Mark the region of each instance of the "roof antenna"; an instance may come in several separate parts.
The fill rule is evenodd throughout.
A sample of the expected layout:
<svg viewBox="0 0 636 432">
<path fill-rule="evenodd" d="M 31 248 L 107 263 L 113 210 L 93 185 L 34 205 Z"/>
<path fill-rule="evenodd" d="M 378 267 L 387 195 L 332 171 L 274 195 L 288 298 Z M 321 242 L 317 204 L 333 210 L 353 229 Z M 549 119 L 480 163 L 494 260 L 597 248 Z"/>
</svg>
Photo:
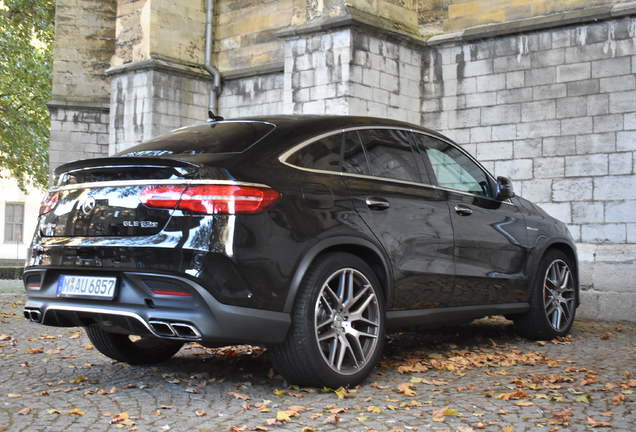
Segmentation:
<svg viewBox="0 0 636 432">
<path fill-rule="evenodd" d="M 209 110 L 208 113 L 208 121 L 216 122 L 217 121 L 223 121 L 224 119 L 225 118 L 221 116 L 217 116 L 213 111 Z"/>
</svg>

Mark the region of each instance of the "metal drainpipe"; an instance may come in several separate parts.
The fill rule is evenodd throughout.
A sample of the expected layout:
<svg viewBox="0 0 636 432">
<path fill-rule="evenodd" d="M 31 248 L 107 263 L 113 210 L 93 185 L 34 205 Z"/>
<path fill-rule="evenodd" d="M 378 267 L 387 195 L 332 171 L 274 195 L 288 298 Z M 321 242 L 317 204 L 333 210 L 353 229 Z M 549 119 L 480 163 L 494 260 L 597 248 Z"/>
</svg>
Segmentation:
<svg viewBox="0 0 636 432">
<path fill-rule="evenodd" d="M 221 76 L 219 70 L 212 65 L 213 26 L 214 8 L 214 0 L 206 0 L 206 22 L 205 45 L 205 58 L 203 67 L 211 76 L 213 80 L 213 85 L 209 93 L 209 110 L 216 115 L 218 115 L 218 98 L 221 88 Z"/>
</svg>

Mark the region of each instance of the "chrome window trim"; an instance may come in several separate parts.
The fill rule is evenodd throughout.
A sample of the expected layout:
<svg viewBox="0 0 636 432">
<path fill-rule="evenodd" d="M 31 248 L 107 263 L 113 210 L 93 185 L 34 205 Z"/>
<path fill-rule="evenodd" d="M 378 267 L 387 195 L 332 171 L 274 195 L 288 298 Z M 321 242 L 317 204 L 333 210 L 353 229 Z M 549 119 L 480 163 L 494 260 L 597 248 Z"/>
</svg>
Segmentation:
<svg viewBox="0 0 636 432">
<path fill-rule="evenodd" d="M 297 166 L 286 161 L 292 154 L 313 143 L 327 137 L 346 132 L 373 129 L 386 129 L 407 131 L 424 135 L 437 139 L 450 145 L 464 154 L 472 161 L 492 180 L 496 182 L 495 177 L 487 170 L 471 155 L 459 146 L 449 140 L 442 137 L 411 128 L 395 126 L 358 126 L 347 128 L 339 129 L 327 132 L 308 139 L 294 146 L 280 155 L 278 159 L 282 164 L 298 170 L 315 173 L 358 178 L 385 181 L 435 189 L 478 198 L 486 199 L 505 204 L 515 206 L 510 200 L 501 201 L 494 198 L 479 195 L 444 187 L 423 183 L 376 176 L 321 170 Z"/>
<path fill-rule="evenodd" d="M 74 190 L 79 189 L 107 187 L 134 186 L 159 185 L 223 185 L 246 186 L 265 188 L 272 188 L 265 184 L 238 181 L 228 180 L 194 180 L 168 179 L 158 180 L 139 180 L 117 181 L 90 182 L 67 185 L 51 188 L 49 192 L 56 192 L 66 190 Z"/>
</svg>

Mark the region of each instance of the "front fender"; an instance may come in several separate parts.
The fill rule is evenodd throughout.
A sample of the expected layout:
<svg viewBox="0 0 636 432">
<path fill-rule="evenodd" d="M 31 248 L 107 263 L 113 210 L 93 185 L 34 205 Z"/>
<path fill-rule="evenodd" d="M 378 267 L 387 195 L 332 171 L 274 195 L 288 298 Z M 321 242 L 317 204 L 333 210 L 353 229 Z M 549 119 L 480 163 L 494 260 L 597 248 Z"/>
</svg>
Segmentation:
<svg viewBox="0 0 636 432">
<path fill-rule="evenodd" d="M 574 270 L 576 285 L 576 290 L 577 306 L 579 303 L 579 266 L 576 245 L 570 238 L 564 237 L 554 237 L 540 236 L 532 249 L 528 258 L 528 270 L 531 277 L 529 277 L 530 288 L 532 287 L 536 280 L 539 264 L 542 258 L 550 248 L 569 249 L 573 257 L 574 265 Z M 529 288 L 529 296 L 531 292 Z"/>
</svg>

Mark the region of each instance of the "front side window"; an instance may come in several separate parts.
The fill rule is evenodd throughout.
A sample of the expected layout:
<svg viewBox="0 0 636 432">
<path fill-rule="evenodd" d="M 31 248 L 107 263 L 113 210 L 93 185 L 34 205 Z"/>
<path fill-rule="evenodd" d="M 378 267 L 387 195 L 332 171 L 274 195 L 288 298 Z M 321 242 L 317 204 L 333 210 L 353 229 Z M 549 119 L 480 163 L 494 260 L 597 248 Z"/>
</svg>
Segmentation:
<svg viewBox="0 0 636 432">
<path fill-rule="evenodd" d="M 416 141 L 428 159 L 439 186 L 460 191 L 488 197 L 492 197 L 491 187 L 491 183 L 487 175 L 479 166 L 463 153 L 453 146 L 430 136 L 422 134 L 414 134 Z"/>
<path fill-rule="evenodd" d="M 410 144 L 408 131 L 388 129 L 371 129 L 358 131 L 364 145 L 370 168 L 370 174 L 374 176 L 420 183 L 421 180 L 416 157 Z"/>
<path fill-rule="evenodd" d="M 7 203 L 5 207 L 5 220 L 4 241 L 5 243 L 14 242 L 21 242 L 23 238 L 24 210 L 24 203 Z"/>
</svg>

